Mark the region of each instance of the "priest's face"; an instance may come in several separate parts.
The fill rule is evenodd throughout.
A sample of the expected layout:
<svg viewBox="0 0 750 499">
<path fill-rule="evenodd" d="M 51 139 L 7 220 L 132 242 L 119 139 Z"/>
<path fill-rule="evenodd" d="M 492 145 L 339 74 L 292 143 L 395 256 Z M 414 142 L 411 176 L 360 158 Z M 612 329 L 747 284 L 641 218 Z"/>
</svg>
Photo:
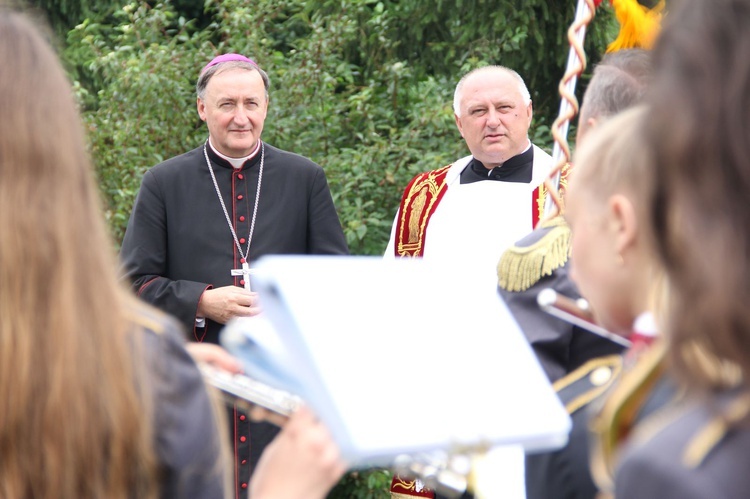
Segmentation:
<svg viewBox="0 0 750 499">
<path fill-rule="evenodd" d="M 523 152 L 529 146 L 528 131 L 532 117 L 532 103 L 527 103 L 522 95 L 520 82 L 512 75 L 500 69 L 481 71 L 471 76 L 463 83 L 460 93 L 459 113 L 455 115 L 456 124 L 472 155 L 490 169 L 500 165 L 509 159 Z"/>
<path fill-rule="evenodd" d="M 207 125 L 212 145 L 220 152 L 229 157 L 240 158 L 251 154 L 261 136 L 267 112 L 267 103 L 266 91 L 260 73 L 254 70 L 238 69 L 230 69 L 216 74 L 208 81 L 203 99 L 198 98 L 197 107 L 200 117 Z"/>
</svg>

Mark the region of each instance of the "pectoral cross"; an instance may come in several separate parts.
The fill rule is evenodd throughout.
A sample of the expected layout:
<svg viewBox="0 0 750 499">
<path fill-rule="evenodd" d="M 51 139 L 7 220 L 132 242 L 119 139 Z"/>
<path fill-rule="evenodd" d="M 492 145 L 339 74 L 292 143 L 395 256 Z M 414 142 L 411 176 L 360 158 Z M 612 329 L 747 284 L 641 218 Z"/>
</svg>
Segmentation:
<svg viewBox="0 0 750 499">
<path fill-rule="evenodd" d="M 250 275 L 252 271 L 249 267 L 248 263 L 242 258 L 242 269 L 231 269 L 231 276 L 241 276 L 244 281 L 244 287 L 247 291 L 251 291 L 250 282 Z"/>
</svg>

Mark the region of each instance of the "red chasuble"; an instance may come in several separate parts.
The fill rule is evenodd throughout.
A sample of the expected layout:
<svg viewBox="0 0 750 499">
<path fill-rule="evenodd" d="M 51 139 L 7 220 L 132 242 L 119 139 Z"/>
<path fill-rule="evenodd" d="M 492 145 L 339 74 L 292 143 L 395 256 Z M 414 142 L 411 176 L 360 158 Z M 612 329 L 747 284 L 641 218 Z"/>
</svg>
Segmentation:
<svg viewBox="0 0 750 499">
<path fill-rule="evenodd" d="M 427 228 L 431 218 L 449 188 L 448 174 L 453 164 L 438 169 L 416 175 L 407 186 L 402 197 L 394 235 L 394 257 L 423 257 L 425 248 Z M 435 492 L 423 486 L 421 481 L 394 475 L 390 491 L 392 499 L 407 499 L 413 497 L 435 498 Z M 531 229 L 537 225 L 544 213 L 546 189 L 543 182 L 530 192 L 529 202 L 531 210 Z M 546 174 L 551 166 L 551 158 L 541 151 L 535 151 L 534 168 L 539 168 Z M 459 180 L 454 176 L 454 182 Z M 538 176 L 536 182 L 541 180 Z M 469 165 L 467 160 L 464 165 Z"/>
<path fill-rule="evenodd" d="M 396 231 L 395 255 L 399 257 L 412 256 L 423 256 L 426 229 L 429 219 L 434 212 L 447 189 L 446 176 L 451 164 L 438 169 L 420 174 L 414 177 L 405 190 L 402 197 Z"/>
<path fill-rule="evenodd" d="M 396 257 L 423 257 L 427 227 L 430 218 L 437 208 L 448 187 L 446 180 L 447 174 L 452 164 L 438 169 L 419 174 L 413 178 L 405 190 L 402 197 L 396 229 L 394 249 Z M 531 201 L 532 217 L 532 226 L 536 226 L 544 212 L 546 190 L 543 183 L 533 190 Z"/>
</svg>

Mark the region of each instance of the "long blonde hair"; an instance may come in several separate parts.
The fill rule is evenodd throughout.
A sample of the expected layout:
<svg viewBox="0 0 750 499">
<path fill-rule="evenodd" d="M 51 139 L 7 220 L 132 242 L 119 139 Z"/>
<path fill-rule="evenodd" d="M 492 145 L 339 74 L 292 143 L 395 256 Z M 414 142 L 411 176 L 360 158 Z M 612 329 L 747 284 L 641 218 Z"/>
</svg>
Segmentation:
<svg viewBox="0 0 750 499">
<path fill-rule="evenodd" d="M 157 479 L 151 418 L 145 417 L 144 386 L 138 386 L 137 352 L 126 334 L 130 328 L 127 313 L 133 301 L 117 281 L 115 252 L 106 231 L 79 116 L 69 84 L 55 54 L 25 15 L 0 7 L 0 232 L 0 492 L 1 497 L 115 498 L 156 496 Z"/>
</svg>

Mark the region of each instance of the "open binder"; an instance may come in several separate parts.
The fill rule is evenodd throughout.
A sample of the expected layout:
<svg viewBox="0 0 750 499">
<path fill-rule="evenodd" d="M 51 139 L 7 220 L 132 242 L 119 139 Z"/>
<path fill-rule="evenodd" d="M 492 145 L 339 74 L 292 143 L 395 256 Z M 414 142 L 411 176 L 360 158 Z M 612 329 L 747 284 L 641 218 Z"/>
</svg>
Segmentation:
<svg viewBox="0 0 750 499">
<path fill-rule="evenodd" d="M 345 458 L 355 466 L 388 465 L 399 455 L 451 450 L 485 449 L 500 445 L 520 444 L 528 451 L 551 450 L 565 445 L 571 422 L 513 317 L 497 294 L 481 290 L 471 272 L 419 259 L 384 260 L 376 257 L 334 256 L 266 256 L 255 262 L 251 283 L 259 295 L 264 312 L 258 317 L 232 320 L 221 334 L 221 344 L 244 362 L 248 376 L 301 397 L 329 427 Z"/>
</svg>

